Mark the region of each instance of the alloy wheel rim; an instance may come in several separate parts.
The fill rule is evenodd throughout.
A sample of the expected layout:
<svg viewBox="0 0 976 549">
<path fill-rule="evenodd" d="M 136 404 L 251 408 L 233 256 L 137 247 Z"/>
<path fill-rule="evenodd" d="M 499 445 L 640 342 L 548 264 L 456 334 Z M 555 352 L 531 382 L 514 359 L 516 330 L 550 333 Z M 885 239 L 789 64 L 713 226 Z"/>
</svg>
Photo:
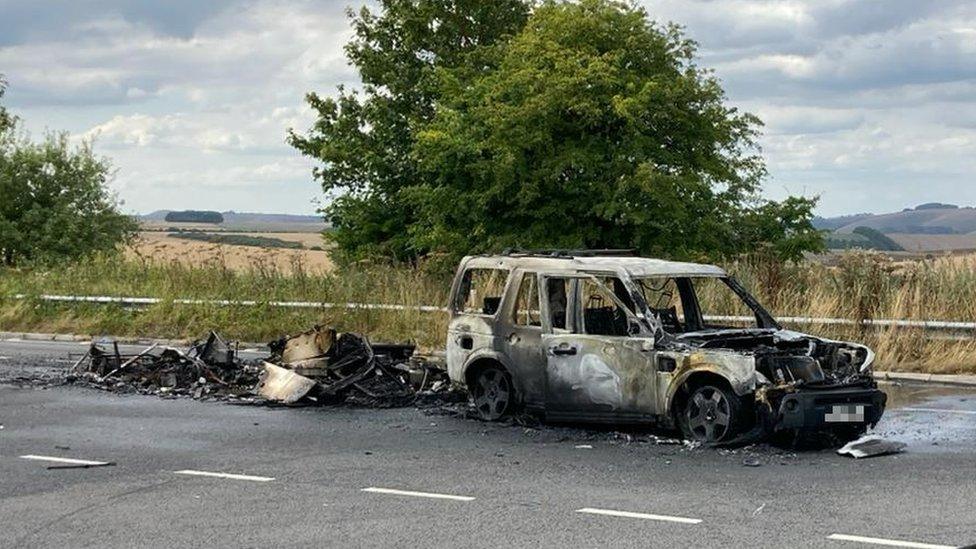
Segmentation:
<svg viewBox="0 0 976 549">
<path fill-rule="evenodd" d="M 695 439 L 705 442 L 718 442 L 727 434 L 731 421 L 731 410 L 729 401 L 721 391 L 714 387 L 706 386 L 696 390 L 693 394 L 686 409 L 686 418 L 689 429 Z"/>
<path fill-rule="evenodd" d="M 480 373 L 477 380 L 475 399 L 475 406 L 480 416 L 485 419 L 492 420 L 500 418 L 507 408 L 511 392 L 507 378 L 497 369 L 491 368 Z"/>
</svg>

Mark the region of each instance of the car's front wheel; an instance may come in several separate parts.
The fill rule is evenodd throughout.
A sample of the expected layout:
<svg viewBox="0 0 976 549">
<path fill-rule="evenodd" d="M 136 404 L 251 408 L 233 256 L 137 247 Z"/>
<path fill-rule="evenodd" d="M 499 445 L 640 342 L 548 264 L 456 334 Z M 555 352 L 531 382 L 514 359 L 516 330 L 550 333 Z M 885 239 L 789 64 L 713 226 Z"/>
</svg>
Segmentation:
<svg viewBox="0 0 976 549">
<path fill-rule="evenodd" d="M 483 421 L 496 421 L 508 415 L 514 407 L 514 390 L 511 378 L 508 373 L 496 366 L 490 366 L 480 370 L 474 377 L 474 383 L 470 389 L 477 414 Z"/>
<path fill-rule="evenodd" d="M 686 439 L 708 443 L 726 442 L 736 436 L 742 429 L 741 400 L 729 390 L 719 385 L 706 384 L 697 387 L 692 390 L 679 413 L 679 422 L 682 432 Z"/>
</svg>

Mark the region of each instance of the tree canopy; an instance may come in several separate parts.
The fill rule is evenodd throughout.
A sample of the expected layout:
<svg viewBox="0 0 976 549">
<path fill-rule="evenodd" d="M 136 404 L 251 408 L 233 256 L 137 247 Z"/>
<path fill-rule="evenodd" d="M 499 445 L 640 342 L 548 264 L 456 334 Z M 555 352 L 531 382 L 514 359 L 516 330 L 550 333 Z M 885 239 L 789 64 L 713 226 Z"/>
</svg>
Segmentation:
<svg viewBox="0 0 976 549">
<path fill-rule="evenodd" d="M 0 126 L 0 262 L 7 266 L 29 261 L 52 261 L 77 258 L 89 253 L 114 249 L 136 229 L 136 221 L 117 211 L 117 202 L 105 185 L 112 171 L 108 161 L 95 156 L 88 142 L 72 148 L 65 134 L 48 135 L 40 142 L 32 142 L 24 133 L 19 133 L 15 121 L 0 107 Z"/>
<path fill-rule="evenodd" d="M 4 134 L 14 125 L 14 120 L 2 104 L 0 104 L 0 135 Z M 0 76 L 0 99 L 2 99 L 6 90 L 6 83 L 1 74 Z"/>
<path fill-rule="evenodd" d="M 364 79 L 364 98 L 341 91 L 337 100 L 309 96 L 320 118 L 307 137 L 292 134 L 295 146 L 324 163 L 315 174 L 335 198 L 325 212 L 335 224 L 334 238 L 346 256 L 361 257 L 376 254 L 412 258 L 436 251 L 455 256 L 510 247 L 635 248 L 646 254 L 679 258 L 727 256 L 764 249 L 791 260 L 822 246 L 822 236 L 811 225 L 813 201 L 795 196 L 781 203 L 764 200 L 758 195 L 766 172 L 756 141 L 761 123 L 757 118 L 729 106 L 718 79 L 695 63 L 696 47 L 677 26 L 654 24 L 643 9 L 609 0 L 583 0 L 579 2 L 545 2 L 528 11 L 527 5 L 512 1 L 485 22 L 477 18 L 497 2 L 383 2 L 379 17 L 363 12 L 353 20 L 356 37 L 347 50 Z M 440 33 L 437 44 L 450 44 L 442 54 L 424 41 L 431 28 Z M 469 14 L 464 25 L 443 25 L 444 14 Z M 376 69 L 377 59 L 402 61 L 413 73 L 392 62 Z M 487 30 L 479 41 L 467 39 L 479 25 Z"/>
<path fill-rule="evenodd" d="M 477 53 L 519 31 L 528 15 L 528 5 L 521 0 L 380 0 L 378 14 L 365 7 L 358 12 L 349 12 L 355 37 L 346 45 L 346 53 L 361 75 L 362 89 L 358 92 L 340 88 L 333 98 L 310 93 L 306 98 L 319 117 L 306 136 L 291 132 L 289 141 L 301 152 L 323 162 L 313 172 L 331 201 L 324 211 L 334 228 L 328 235 L 338 243 L 338 254 L 353 258 L 376 255 L 408 260 L 423 252 L 415 247 L 409 234 L 417 215 L 402 193 L 417 183 L 419 175 L 413 152 L 416 129 L 424 127 L 433 116 L 440 89 L 434 73 L 438 67 L 454 67 L 477 58 Z"/>
</svg>

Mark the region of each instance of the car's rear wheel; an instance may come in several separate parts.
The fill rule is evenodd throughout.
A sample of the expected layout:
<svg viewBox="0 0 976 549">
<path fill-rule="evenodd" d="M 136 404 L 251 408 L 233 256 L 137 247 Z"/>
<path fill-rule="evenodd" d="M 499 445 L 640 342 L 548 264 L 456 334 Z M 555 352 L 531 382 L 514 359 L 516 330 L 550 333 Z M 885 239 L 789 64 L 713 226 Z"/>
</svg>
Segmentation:
<svg viewBox="0 0 976 549">
<path fill-rule="evenodd" d="M 474 377 L 474 382 L 470 390 L 474 401 L 474 405 L 478 415 L 483 421 L 497 421 L 512 412 L 515 393 L 511 379 L 507 372 L 497 366 L 489 366 L 480 370 Z"/>
<path fill-rule="evenodd" d="M 716 443 L 730 440 L 742 430 L 741 402 L 737 396 L 727 389 L 718 385 L 706 384 L 694 388 L 685 400 L 683 409 L 679 413 L 679 422 L 685 438 L 706 443 Z"/>
</svg>

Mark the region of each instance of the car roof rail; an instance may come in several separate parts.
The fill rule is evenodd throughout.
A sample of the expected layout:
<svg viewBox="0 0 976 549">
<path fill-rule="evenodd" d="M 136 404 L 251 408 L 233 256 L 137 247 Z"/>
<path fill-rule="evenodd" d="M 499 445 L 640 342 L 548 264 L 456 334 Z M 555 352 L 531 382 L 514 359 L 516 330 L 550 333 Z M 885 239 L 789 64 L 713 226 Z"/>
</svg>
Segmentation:
<svg viewBox="0 0 976 549">
<path fill-rule="evenodd" d="M 633 249 L 534 249 L 506 248 L 500 254 L 507 256 L 564 258 L 569 259 L 576 257 L 604 257 L 637 256 L 637 250 Z"/>
</svg>

